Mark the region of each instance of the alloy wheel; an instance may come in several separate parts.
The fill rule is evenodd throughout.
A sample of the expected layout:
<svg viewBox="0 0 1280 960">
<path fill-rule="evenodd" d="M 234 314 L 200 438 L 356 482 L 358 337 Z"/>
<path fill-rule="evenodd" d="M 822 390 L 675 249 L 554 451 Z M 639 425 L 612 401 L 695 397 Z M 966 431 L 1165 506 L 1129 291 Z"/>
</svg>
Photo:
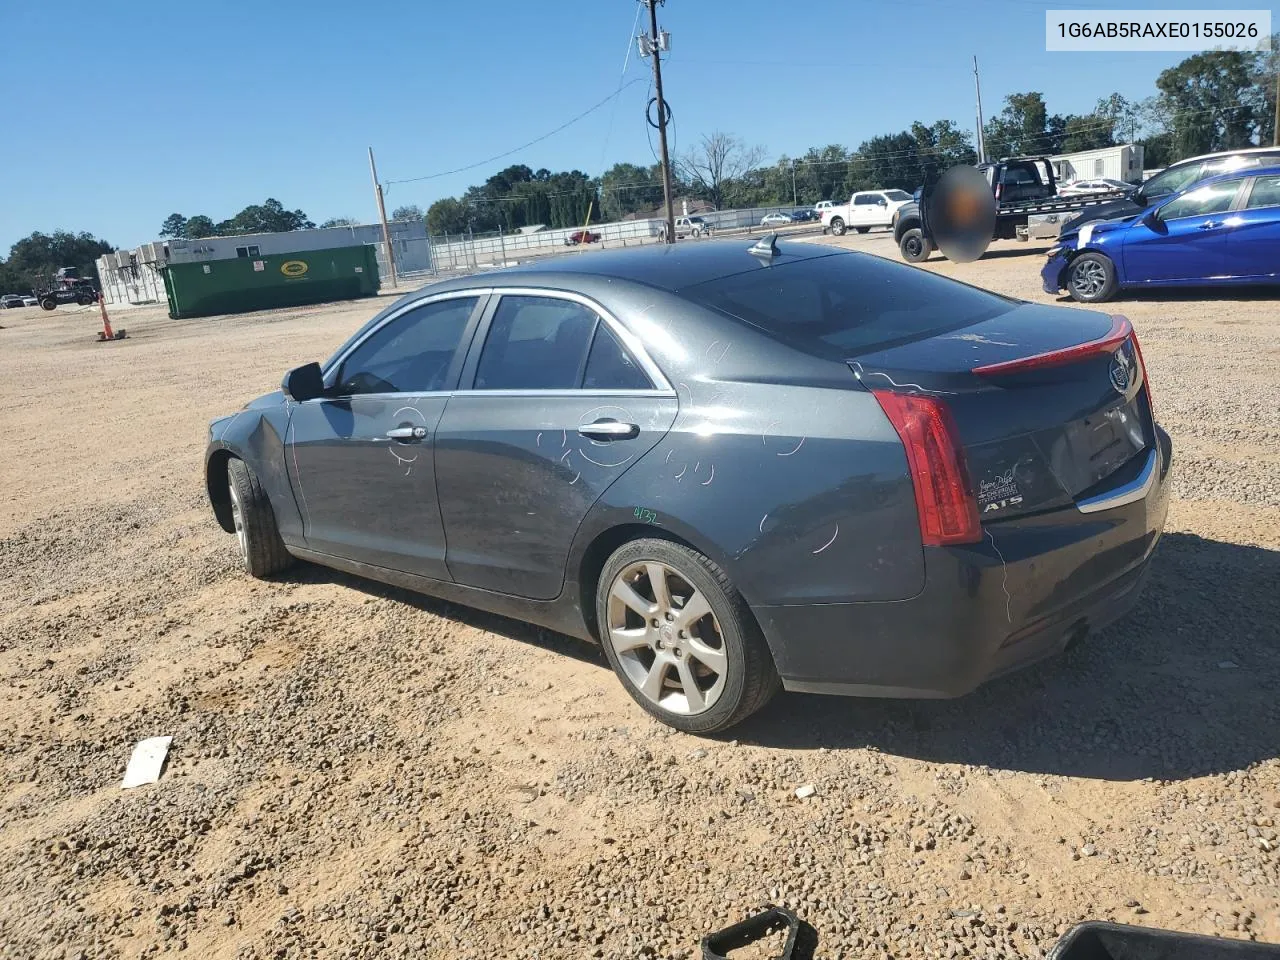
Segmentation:
<svg viewBox="0 0 1280 960">
<path fill-rule="evenodd" d="M 248 558 L 247 531 L 245 527 L 244 515 L 238 492 L 234 483 L 230 485 L 230 494 L 233 523 L 241 555 L 246 561 Z"/>
<path fill-rule="evenodd" d="M 719 624 L 705 595 L 673 568 L 658 561 L 642 561 L 627 566 L 615 577 L 608 596 L 605 640 L 611 647 L 625 676 L 648 701 L 670 712 L 685 715 L 698 715 L 713 707 L 723 691 L 728 671 L 728 655 Z"/>
<path fill-rule="evenodd" d="M 1106 273 L 1102 265 L 1095 260 L 1082 260 L 1076 264 L 1072 271 L 1071 278 L 1072 290 L 1083 298 L 1090 299 L 1098 295 L 1106 284 Z"/>
</svg>

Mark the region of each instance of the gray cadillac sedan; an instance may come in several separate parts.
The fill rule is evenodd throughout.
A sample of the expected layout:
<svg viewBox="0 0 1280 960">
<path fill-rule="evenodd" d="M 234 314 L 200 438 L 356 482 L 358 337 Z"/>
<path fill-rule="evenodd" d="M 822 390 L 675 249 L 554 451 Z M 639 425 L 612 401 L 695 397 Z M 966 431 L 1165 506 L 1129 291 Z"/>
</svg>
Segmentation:
<svg viewBox="0 0 1280 960">
<path fill-rule="evenodd" d="M 380 311 L 326 362 L 296 367 L 277 391 L 210 425 L 206 485 L 217 521 L 235 536 L 248 573 L 268 578 L 300 558 L 599 641 L 623 686 L 642 707 L 672 727 L 699 734 L 728 728 L 760 708 L 779 689 L 864 696 L 947 697 L 963 694 L 995 674 L 1042 658 L 1122 615 L 1135 601 L 1165 519 L 1171 443 L 1154 418 L 1139 342 L 1125 318 L 1013 300 L 873 256 L 767 238 L 590 253 L 431 285 Z"/>
</svg>

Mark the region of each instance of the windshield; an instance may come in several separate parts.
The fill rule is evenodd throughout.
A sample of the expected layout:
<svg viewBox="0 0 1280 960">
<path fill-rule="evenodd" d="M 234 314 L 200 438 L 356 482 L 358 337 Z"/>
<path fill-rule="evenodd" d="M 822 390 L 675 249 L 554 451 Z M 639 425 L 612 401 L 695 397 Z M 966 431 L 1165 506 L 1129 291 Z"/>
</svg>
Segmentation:
<svg viewBox="0 0 1280 960">
<path fill-rule="evenodd" d="M 909 201 L 912 197 L 904 191 L 895 189 L 886 191 L 885 194 L 889 199 L 896 201 Z"/>
<path fill-rule="evenodd" d="M 1201 167 L 1201 163 L 1189 163 L 1184 165 L 1170 168 L 1162 172 L 1144 183 L 1138 191 L 1138 195 L 1146 200 L 1152 199 L 1177 192 L 1194 181 L 1197 177 Z"/>
<path fill-rule="evenodd" d="M 994 317 L 1013 309 L 1016 302 L 933 274 L 877 257 L 852 254 L 835 254 L 765 267 L 699 284 L 681 291 L 684 297 L 750 324 L 801 349 L 842 359 L 898 343 L 921 339 Z"/>
</svg>

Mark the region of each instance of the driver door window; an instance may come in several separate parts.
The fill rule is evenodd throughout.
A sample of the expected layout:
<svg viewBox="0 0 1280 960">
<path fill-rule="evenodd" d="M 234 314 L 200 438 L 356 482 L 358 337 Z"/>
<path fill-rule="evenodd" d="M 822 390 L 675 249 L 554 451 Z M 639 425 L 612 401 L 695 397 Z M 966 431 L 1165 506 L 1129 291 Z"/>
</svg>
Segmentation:
<svg viewBox="0 0 1280 960">
<path fill-rule="evenodd" d="M 425 393 L 445 390 L 452 361 L 460 345 L 478 301 L 478 297 L 463 297 L 432 302 L 415 308 L 385 324 L 360 343 L 343 362 L 332 395 L 341 396 L 387 393 Z"/>
<path fill-rule="evenodd" d="M 1232 180 L 1218 183 L 1208 184 L 1193 190 L 1171 201 L 1160 210 L 1160 219 L 1166 222 L 1182 218 L 1195 217 L 1224 212 L 1229 209 L 1238 191 L 1242 180 Z"/>
</svg>

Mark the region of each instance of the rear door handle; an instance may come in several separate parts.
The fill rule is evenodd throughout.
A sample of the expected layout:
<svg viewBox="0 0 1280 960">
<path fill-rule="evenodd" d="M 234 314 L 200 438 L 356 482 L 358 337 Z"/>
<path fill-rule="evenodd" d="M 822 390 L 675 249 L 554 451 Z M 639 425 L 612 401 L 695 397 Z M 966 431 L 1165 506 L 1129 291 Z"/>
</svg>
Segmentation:
<svg viewBox="0 0 1280 960">
<path fill-rule="evenodd" d="M 389 429 L 386 433 L 388 438 L 405 442 L 424 439 L 427 435 L 427 429 L 421 426 L 415 427 L 406 426 Z"/>
<path fill-rule="evenodd" d="M 606 440 L 631 439 L 639 435 L 639 427 L 635 424 L 609 420 L 603 420 L 580 425 L 577 431 L 582 435 L 593 439 Z"/>
</svg>

